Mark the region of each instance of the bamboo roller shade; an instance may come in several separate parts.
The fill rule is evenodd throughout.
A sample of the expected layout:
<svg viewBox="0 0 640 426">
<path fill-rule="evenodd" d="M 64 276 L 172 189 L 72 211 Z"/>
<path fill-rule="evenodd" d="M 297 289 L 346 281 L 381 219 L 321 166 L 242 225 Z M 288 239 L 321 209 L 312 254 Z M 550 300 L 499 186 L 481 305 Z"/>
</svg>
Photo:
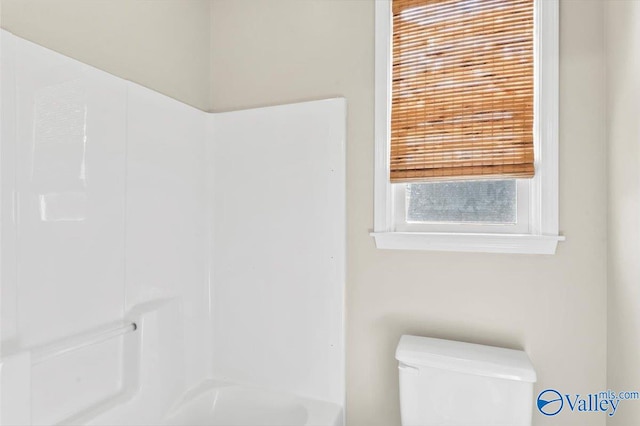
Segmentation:
<svg viewBox="0 0 640 426">
<path fill-rule="evenodd" d="M 392 182 L 422 181 L 437 179 L 485 178 L 508 177 L 528 178 L 534 176 L 533 124 L 533 0 L 393 0 L 393 45 L 390 176 Z"/>
</svg>

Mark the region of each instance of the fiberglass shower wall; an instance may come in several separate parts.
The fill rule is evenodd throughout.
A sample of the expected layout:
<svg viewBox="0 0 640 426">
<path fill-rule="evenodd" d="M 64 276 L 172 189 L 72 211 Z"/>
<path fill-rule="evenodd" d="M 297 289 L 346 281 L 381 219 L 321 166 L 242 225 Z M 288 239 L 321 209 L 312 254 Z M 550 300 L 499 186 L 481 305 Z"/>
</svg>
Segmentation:
<svg viewBox="0 0 640 426">
<path fill-rule="evenodd" d="M 345 247 L 346 243 L 345 210 L 346 101 L 338 98 L 212 115 L 213 137 L 209 139 L 213 168 L 210 175 L 213 233 L 212 261 L 213 293 L 212 307 L 214 352 L 213 373 L 216 378 L 283 391 L 344 406 L 344 317 Z"/>
<path fill-rule="evenodd" d="M 1 31 L 1 98 L 0 193 L 1 288 L 0 426 L 37 424 L 130 425 L 161 424 L 185 395 L 210 381 L 232 382 L 344 405 L 345 153 L 346 103 L 342 98 L 211 115 Z M 53 356 L 42 357 L 43 349 L 72 347 Z M 87 337 L 106 334 L 112 337 L 88 346 Z M 115 328 L 129 333 L 110 335 Z"/>
<path fill-rule="evenodd" d="M 131 378 L 147 376 L 167 389 L 148 396 L 149 403 L 167 403 L 208 374 L 208 301 L 205 210 L 204 113 L 21 39 L 2 30 L 1 38 L 2 118 L 1 172 L 2 196 L 1 227 L 2 253 L 1 322 L 2 376 L 0 424 L 55 424 L 94 408 L 101 403 L 130 393 L 146 383 Z M 32 360 L 33 353 L 46 345 L 72 343 L 75 335 L 130 320 L 131 313 L 145 323 L 143 349 L 148 346 L 158 353 L 140 353 L 142 363 L 126 358 L 126 337 L 116 338 L 42 362 Z M 143 313 L 155 311 L 154 316 L 145 319 Z"/>
</svg>

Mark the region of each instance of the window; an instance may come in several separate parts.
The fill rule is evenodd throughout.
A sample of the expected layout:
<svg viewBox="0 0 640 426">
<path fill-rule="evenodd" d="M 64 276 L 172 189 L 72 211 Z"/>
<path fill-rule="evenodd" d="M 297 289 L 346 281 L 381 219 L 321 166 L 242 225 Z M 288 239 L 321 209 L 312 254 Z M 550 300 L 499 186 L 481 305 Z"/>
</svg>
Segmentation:
<svg viewBox="0 0 640 426">
<path fill-rule="evenodd" d="M 374 237 L 379 248 L 552 254 L 562 237 L 558 235 L 558 200 L 557 143 L 558 99 L 558 0 L 384 0 L 376 2 L 376 164 Z"/>
</svg>

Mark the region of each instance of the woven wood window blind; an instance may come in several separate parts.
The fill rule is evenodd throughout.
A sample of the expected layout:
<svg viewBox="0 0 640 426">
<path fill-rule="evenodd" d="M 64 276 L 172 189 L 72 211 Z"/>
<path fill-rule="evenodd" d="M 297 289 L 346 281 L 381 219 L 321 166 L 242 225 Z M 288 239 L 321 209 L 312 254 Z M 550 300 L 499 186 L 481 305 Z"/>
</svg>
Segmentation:
<svg viewBox="0 0 640 426">
<path fill-rule="evenodd" d="M 534 176 L 533 122 L 533 0 L 393 0 L 393 44 L 390 175 L 392 183 L 444 179 L 513 177 L 526 178 Z"/>
</svg>

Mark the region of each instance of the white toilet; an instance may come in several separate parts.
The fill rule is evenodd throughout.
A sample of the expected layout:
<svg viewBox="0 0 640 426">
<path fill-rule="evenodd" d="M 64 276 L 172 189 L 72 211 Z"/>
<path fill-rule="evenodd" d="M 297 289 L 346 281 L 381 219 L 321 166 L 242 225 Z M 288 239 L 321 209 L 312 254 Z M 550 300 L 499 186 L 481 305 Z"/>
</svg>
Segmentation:
<svg viewBox="0 0 640 426">
<path fill-rule="evenodd" d="M 533 384 L 536 380 L 536 373 L 526 353 L 521 351 L 439 339 L 404 335 L 397 346 L 396 358 L 399 362 L 400 400 L 402 426 L 530 426 L 533 406 Z"/>
</svg>

